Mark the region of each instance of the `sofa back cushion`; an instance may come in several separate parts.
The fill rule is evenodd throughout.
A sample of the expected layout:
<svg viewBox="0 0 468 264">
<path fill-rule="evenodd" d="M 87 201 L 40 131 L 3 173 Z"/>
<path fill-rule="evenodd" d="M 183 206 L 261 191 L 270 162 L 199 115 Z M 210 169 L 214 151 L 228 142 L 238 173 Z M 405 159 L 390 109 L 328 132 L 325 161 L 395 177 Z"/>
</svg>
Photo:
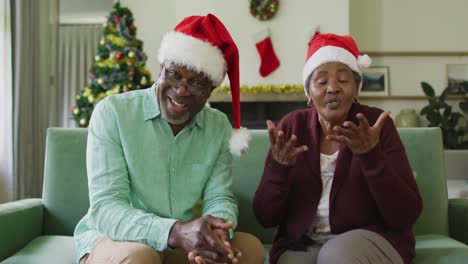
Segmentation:
<svg viewBox="0 0 468 264">
<path fill-rule="evenodd" d="M 44 214 L 44 233 L 52 235 L 72 235 L 75 227 L 78 222 L 86 213 L 89 206 L 86 166 L 86 151 L 87 129 L 79 128 L 75 129 L 59 128 L 49 128 L 47 132 L 46 151 L 43 193 L 43 201 L 45 209 Z"/>
<path fill-rule="evenodd" d="M 243 155 L 239 158 L 235 158 L 233 162 L 233 182 L 234 194 L 238 200 L 239 214 L 237 231 L 241 231 L 254 234 L 264 243 L 271 244 L 273 238 L 274 228 L 269 229 L 265 229 L 258 224 L 253 213 L 253 198 L 257 187 L 261 179 L 263 172 L 265 159 L 268 151 L 270 142 L 267 130 L 250 130 L 252 136 L 252 140 L 248 152 Z"/>
<path fill-rule="evenodd" d="M 415 173 L 417 183 L 423 199 L 423 209 L 422 213 L 413 229 L 415 235 L 433 234 L 448 235 L 448 204 L 447 181 L 445 171 L 444 155 L 441 129 L 432 127 L 434 128 L 399 128 L 398 131 L 403 143 L 412 168 Z"/>
<path fill-rule="evenodd" d="M 72 235 L 75 226 L 87 211 L 89 204 L 85 159 L 86 149 L 87 129 L 49 128 L 47 135 L 45 169 L 43 197 L 45 208 L 44 234 Z M 444 164 L 441 131 L 437 128 L 406 128 L 398 130 L 405 147 L 410 163 L 417 176 L 417 182 L 423 197 L 423 212 L 414 229 L 415 235 L 428 234 L 448 235 L 447 212 L 447 189 Z M 269 145 L 269 139 L 267 130 L 250 130 L 253 136 L 249 152 L 239 158 L 235 158 L 233 164 L 233 189 L 239 203 L 239 224 L 237 230 L 254 234 L 266 243 L 271 243 L 274 229 L 264 229 L 256 222 L 252 207 L 253 196 L 261 178 L 265 159 Z"/>
</svg>

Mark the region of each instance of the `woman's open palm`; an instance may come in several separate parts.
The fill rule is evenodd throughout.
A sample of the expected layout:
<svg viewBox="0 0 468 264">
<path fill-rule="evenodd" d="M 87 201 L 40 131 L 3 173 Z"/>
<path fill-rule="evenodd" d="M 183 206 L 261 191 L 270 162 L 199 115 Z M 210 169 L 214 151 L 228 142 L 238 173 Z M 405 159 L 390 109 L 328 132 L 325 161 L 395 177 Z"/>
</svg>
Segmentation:
<svg viewBox="0 0 468 264">
<path fill-rule="evenodd" d="M 273 159 L 279 163 L 288 166 L 293 166 L 296 162 L 297 156 L 309 149 L 304 145 L 296 148 L 297 137 L 293 134 L 290 139 L 285 139 L 284 133 L 282 130 L 278 130 L 275 125 L 271 120 L 267 120 L 267 126 L 269 134 L 270 142 L 270 148 Z"/>
</svg>

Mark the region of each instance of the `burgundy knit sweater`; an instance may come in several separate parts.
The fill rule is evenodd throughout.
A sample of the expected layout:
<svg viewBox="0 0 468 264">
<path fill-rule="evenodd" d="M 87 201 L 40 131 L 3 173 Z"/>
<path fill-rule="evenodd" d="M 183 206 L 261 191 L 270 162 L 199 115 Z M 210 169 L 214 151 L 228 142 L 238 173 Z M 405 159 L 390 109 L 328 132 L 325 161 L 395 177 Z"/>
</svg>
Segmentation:
<svg viewBox="0 0 468 264">
<path fill-rule="evenodd" d="M 406 263 L 410 263 L 415 254 L 415 242 L 412 228 L 422 209 L 422 200 L 406 155 L 404 148 L 391 118 L 387 118 L 382 129 L 379 144 L 366 154 L 355 155 L 344 144 L 340 148 L 330 195 L 329 220 L 332 234 L 340 234 L 355 229 L 366 229 L 376 232 L 386 238 L 398 252 Z M 310 149 L 299 156 L 295 165 L 291 167 L 284 166 L 273 160 L 269 152 L 265 164 L 264 173 L 254 197 L 254 212 L 259 223 L 265 227 L 277 227 L 270 255 L 270 263 L 274 264 L 285 250 L 305 250 L 307 245 L 314 243 L 304 235 L 316 213 L 322 190 L 320 170 L 320 138 L 321 130 L 316 110 L 312 108 L 293 112 L 287 115 L 277 127 L 285 132 L 285 139 L 294 134 L 298 137 L 297 146 L 305 145 Z M 353 104 L 347 119 L 357 124 L 356 114 L 360 112 L 364 114 L 372 126 L 382 111 L 378 109 L 357 104 Z"/>
</svg>

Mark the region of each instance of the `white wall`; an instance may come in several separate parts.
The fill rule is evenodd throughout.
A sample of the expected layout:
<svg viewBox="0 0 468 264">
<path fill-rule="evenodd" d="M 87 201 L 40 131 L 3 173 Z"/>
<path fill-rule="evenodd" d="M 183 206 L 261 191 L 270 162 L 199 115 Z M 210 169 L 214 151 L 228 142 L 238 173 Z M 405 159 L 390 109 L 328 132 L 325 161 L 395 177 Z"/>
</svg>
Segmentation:
<svg viewBox="0 0 468 264">
<path fill-rule="evenodd" d="M 60 23 L 73 24 L 103 23 L 113 6 L 114 0 L 79 0 L 81 1 L 73 0 L 60 0 L 59 4 L 60 6 Z"/>
<path fill-rule="evenodd" d="M 305 60 L 307 43 L 304 38 L 304 32 L 319 24 L 324 32 L 335 32 L 339 34 L 349 34 L 349 5 L 347 0 L 312 1 L 308 0 L 280 1 L 280 8 L 275 18 L 266 22 L 259 21 L 250 15 L 249 8 L 249 1 L 217 0 L 181 0 L 167 1 L 125 0 L 121 3 L 128 6 L 134 13 L 138 30 L 138 37 L 145 42 L 145 50 L 149 56 L 148 67 L 153 74 L 159 73 L 159 67 L 157 63 L 157 48 L 164 32 L 172 30 L 176 24 L 188 15 L 204 15 L 208 13 L 213 13 L 224 22 L 238 46 L 240 53 L 240 63 L 241 83 L 251 85 L 261 83 L 281 84 L 286 83 L 301 83 L 302 68 Z M 279 69 L 266 78 L 262 78 L 258 73 L 260 62 L 253 38 L 254 34 L 269 26 L 274 47 L 281 64 Z"/>
<path fill-rule="evenodd" d="M 466 13 L 468 9 L 468 1 L 462 0 L 449 0 L 445 1 L 433 0 L 394 0 L 390 1 L 380 0 L 352 0 L 350 4 L 350 32 L 355 38 L 361 50 L 378 51 L 468 51 L 468 34 L 464 33 L 468 20 Z M 400 56 L 398 57 L 374 57 L 374 65 L 386 65 L 390 67 L 390 94 L 395 95 L 423 95 L 420 85 L 421 81 L 430 82 L 439 94 L 446 86 L 446 63 L 468 63 L 468 57 L 446 56 L 432 56 L 422 57 Z"/>
<path fill-rule="evenodd" d="M 148 56 L 148 60 L 146 64 L 152 75 L 153 80 L 157 79 L 159 72 L 159 64 L 157 58 L 157 54 L 160 42 L 164 34 L 171 29 L 172 29 L 176 22 L 175 19 L 175 1 L 159 0 L 121 0 L 122 6 L 128 7 L 133 13 L 135 21 L 134 23 L 137 28 L 137 38 L 143 41 L 144 45 L 143 49 Z"/>
</svg>

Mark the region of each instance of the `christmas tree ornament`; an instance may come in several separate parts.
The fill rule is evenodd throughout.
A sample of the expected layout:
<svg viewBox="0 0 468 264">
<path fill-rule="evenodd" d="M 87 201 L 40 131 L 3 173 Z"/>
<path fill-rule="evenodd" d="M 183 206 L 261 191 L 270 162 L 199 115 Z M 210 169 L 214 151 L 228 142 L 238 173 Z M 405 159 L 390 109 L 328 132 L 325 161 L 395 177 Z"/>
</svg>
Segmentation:
<svg viewBox="0 0 468 264">
<path fill-rule="evenodd" d="M 122 53 L 121 52 L 117 52 L 115 55 L 115 57 L 118 61 L 119 60 L 122 58 Z"/>
<path fill-rule="evenodd" d="M 130 51 L 128 54 L 129 58 L 134 58 L 135 56 L 135 52 L 134 51 Z"/>
<path fill-rule="evenodd" d="M 86 126 L 87 124 L 87 120 L 84 118 L 82 118 L 82 120 L 81 118 L 79 122 L 82 127 Z"/>
<path fill-rule="evenodd" d="M 264 21 L 269 20 L 273 18 L 277 12 L 279 8 L 279 0 L 250 0 L 250 13 L 257 19 L 261 21 Z"/>
<path fill-rule="evenodd" d="M 120 23 L 121 19 L 119 16 L 115 16 L 114 18 L 114 22 L 116 23 Z"/>
<path fill-rule="evenodd" d="M 99 85 L 103 85 L 105 82 L 103 78 L 99 78 L 97 81 L 97 82 Z"/>
<path fill-rule="evenodd" d="M 92 72 L 89 72 L 88 74 L 88 78 L 93 78 L 94 76 Z"/>
<path fill-rule="evenodd" d="M 130 70 L 128 73 L 129 76 L 134 76 L 135 75 L 135 71 L 134 70 Z"/>
<path fill-rule="evenodd" d="M 265 77 L 269 75 L 274 71 L 280 66 L 280 62 L 275 53 L 272 43 L 269 29 L 264 29 L 257 33 L 254 37 L 256 44 L 256 48 L 260 57 L 261 62 L 259 72 L 262 77 Z"/>
<path fill-rule="evenodd" d="M 105 45 L 106 43 L 105 39 L 101 39 L 100 41 L 100 45 Z"/>
<path fill-rule="evenodd" d="M 102 27 L 105 27 L 103 28 L 108 27 L 109 23 L 108 22 L 104 22 L 106 23 L 103 23 Z"/>
<path fill-rule="evenodd" d="M 140 81 L 141 86 L 142 85 L 146 85 L 148 81 L 146 77 L 144 76 L 143 76 Z"/>
<path fill-rule="evenodd" d="M 130 30 L 134 31 L 135 29 L 135 25 L 134 24 L 130 24 L 129 27 Z"/>
<path fill-rule="evenodd" d="M 90 103 L 94 103 L 95 98 L 93 97 L 95 96 L 91 95 L 88 97 L 88 100 Z"/>
<path fill-rule="evenodd" d="M 132 67 L 133 65 L 134 64 L 130 61 L 128 61 L 127 64 L 127 66 Z"/>
<path fill-rule="evenodd" d="M 101 60 L 101 56 L 97 55 L 95 55 L 95 61 L 100 61 Z"/>
<path fill-rule="evenodd" d="M 130 89 L 126 86 L 124 86 L 122 90 L 124 91 L 122 92 L 128 92 L 129 90 Z"/>
<path fill-rule="evenodd" d="M 74 108 L 72 112 L 74 113 L 72 114 L 79 115 L 80 113 L 80 112 L 79 108 L 75 108 L 75 110 Z"/>
</svg>

